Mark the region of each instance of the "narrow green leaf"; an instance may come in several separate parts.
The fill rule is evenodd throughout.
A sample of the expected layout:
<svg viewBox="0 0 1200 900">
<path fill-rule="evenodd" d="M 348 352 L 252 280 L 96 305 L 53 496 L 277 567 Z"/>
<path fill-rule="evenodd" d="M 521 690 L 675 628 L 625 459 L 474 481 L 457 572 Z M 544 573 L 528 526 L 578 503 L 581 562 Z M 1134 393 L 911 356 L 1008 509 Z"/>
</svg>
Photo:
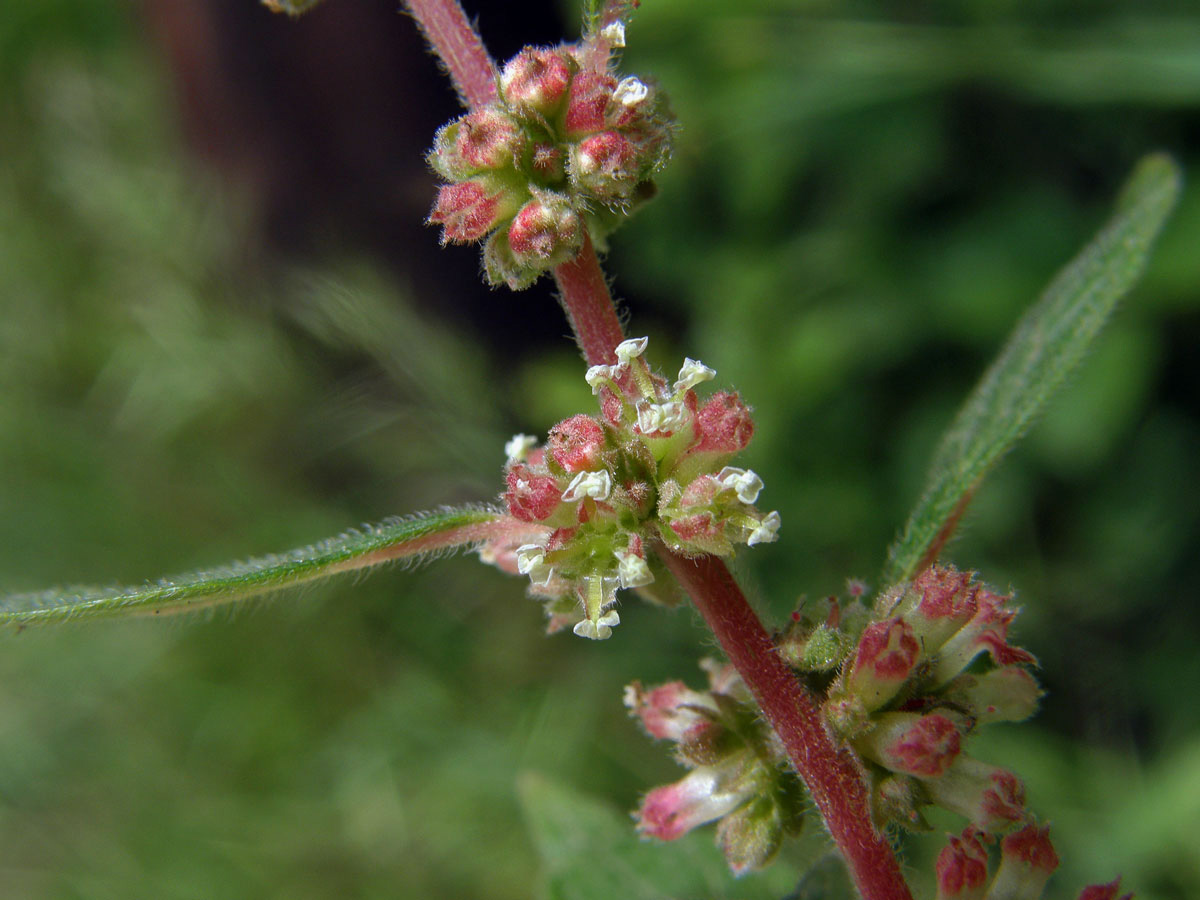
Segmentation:
<svg viewBox="0 0 1200 900">
<path fill-rule="evenodd" d="M 426 556 L 475 543 L 513 529 L 513 521 L 487 509 L 457 509 L 400 518 L 369 526 L 296 550 L 163 579 L 135 587 L 73 587 L 0 598 L 0 625 L 19 628 L 37 624 L 54 624 L 81 619 L 184 612 L 230 603 L 309 581 L 407 558 Z"/>
<path fill-rule="evenodd" d="M 963 406 L 935 455 L 926 489 L 898 540 L 891 546 L 881 583 L 889 585 L 911 578 L 923 566 L 932 561 L 948 539 L 975 490 L 992 466 L 1016 443 L 1084 355 L 1119 301 L 1140 275 L 1152 246 L 1177 198 L 1182 177 L 1175 163 L 1164 154 L 1146 156 L 1135 169 L 1118 201 L 1114 215 L 1094 240 L 1054 279 L 1038 302 L 1022 317 L 1004 349 Z"/>
<path fill-rule="evenodd" d="M 284 13 L 291 17 L 298 17 L 316 7 L 323 0 L 261 0 L 262 4 L 275 13 Z"/>
</svg>

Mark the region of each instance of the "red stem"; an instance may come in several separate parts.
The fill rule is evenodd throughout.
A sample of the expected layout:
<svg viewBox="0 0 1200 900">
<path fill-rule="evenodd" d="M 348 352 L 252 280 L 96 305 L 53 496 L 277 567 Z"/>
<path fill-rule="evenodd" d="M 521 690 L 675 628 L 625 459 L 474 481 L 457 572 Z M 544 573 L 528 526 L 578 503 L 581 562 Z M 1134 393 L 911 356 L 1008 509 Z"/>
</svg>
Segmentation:
<svg viewBox="0 0 1200 900">
<path fill-rule="evenodd" d="M 480 38 L 457 0 L 404 0 L 432 48 L 445 66 L 464 105 L 471 109 L 488 104 L 496 99 L 495 66 Z"/>
<path fill-rule="evenodd" d="M 825 821 L 828 830 L 845 857 L 855 883 L 865 900 L 913 900 L 888 841 L 872 826 L 866 782 L 858 759 L 846 748 L 839 748 L 826 728 L 815 699 L 777 655 L 774 644 L 721 559 L 710 555 L 690 560 L 661 546 L 657 550 L 662 561 L 686 590 L 774 728 Z"/>
<path fill-rule="evenodd" d="M 553 272 L 560 291 L 560 300 L 588 365 L 615 364 L 617 360 L 614 349 L 625 337 L 590 236 L 585 233 L 584 247 L 574 259 L 557 267 Z"/>
</svg>

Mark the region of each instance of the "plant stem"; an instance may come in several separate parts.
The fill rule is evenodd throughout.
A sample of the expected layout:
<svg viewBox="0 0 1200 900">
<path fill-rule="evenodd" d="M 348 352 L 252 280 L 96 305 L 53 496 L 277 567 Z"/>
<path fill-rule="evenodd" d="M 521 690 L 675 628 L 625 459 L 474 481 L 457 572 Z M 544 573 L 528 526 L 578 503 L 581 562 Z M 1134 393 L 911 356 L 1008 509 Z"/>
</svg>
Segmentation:
<svg viewBox="0 0 1200 900">
<path fill-rule="evenodd" d="M 775 653 L 774 644 L 721 559 L 708 555 L 691 561 L 660 546 L 658 552 L 669 570 L 686 589 L 779 736 L 845 858 L 857 887 L 866 900 L 913 900 L 888 843 L 872 824 L 865 781 L 858 761 L 848 749 L 837 747 L 825 726 L 816 700 Z M 579 256 L 555 269 L 561 300 L 588 365 L 616 363 L 615 347 L 623 338 L 622 328 L 591 240 L 587 236 Z M 489 102 L 495 97 L 494 66 L 456 0 L 405 0 L 436 53 L 441 57 L 465 102 L 472 107 Z"/>
<path fill-rule="evenodd" d="M 471 109 L 488 104 L 496 99 L 495 65 L 457 0 L 404 0 L 432 48 L 443 63 L 464 105 Z"/>
<path fill-rule="evenodd" d="M 560 292 L 560 300 L 588 365 L 610 365 L 618 362 L 614 349 L 625 337 L 603 272 L 600 267 L 590 236 L 585 235 L 584 247 L 574 259 L 557 267 L 553 273 Z"/>
<path fill-rule="evenodd" d="M 658 555 L 689 595 L 774 728 L 846 860 L 859 891 L 866 900 L 912 900 L 890 845 L 871 822 L 867 788 L 860 763 L 848 748 L 839 748 L 826 728 L 816 700 L 778 656 L 773 643 L 722 560 L 711 555 L 689 560 L 660 545 Z"/>
</svg>

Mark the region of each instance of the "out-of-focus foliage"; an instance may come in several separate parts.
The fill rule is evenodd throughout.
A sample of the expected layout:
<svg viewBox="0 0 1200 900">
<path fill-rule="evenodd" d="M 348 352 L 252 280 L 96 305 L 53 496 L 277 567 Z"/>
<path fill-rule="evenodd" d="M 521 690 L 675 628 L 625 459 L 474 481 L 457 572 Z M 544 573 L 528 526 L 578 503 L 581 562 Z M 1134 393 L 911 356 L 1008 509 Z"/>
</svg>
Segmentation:
<svg viewBox="0 0 1200 900">
<path fill-rule="evenodd" d="M 1129 0 L 897 3 L 646 0 L 630 28 L 626 68 L 658 77 L 684 125 L 659 198 L 615 241 L 609 267 L 659 362 L 699 356 L 755 404 L 760 428 L 747 456 L 785 520 L 780 542 L 737 561 L 762 608 L 780 616 L 802 595 L 836 592 L 846 575 L 872 576 L 916 497 L 937 438 L 1026 305 L 1102 222 L 1119 182 L 1145 151 L 1165 148 L 1193 175 L 1200 160 L 1200 14 L 1174 4 Z M 75 582 L 128 582 L 286 548 L 396 513 L 495 497 L 506 436 L 545 429 L 593 401 L 569 345 L 518 368 L 419 310 L 437 306 L 358 260 L 314 260 L 306 273 L 270 271 L 251 250 L 248 201 L 193 164 L 175 133 L 168 80 L 126 7 L 88 0 L 0 7 L 0 578 L 4 592 Z M 464 559 L 315 588 L 301 601 L 216 617 L 25 632 L 0 647 L 0 895 L 19 897 L 526 897 L 537 894 L 545 828 L 526 831 L 530 785 L 560 783 L 620 813 L 676 769 L 623 715 L 621 684 L 689 676 L 707 646 L 690 614 L 628 605 L 620 634 L 602 646 L 541 634 L 540 611 L 516 580 Z M 983 488 L 949 559 L 1020 595 L 1019 640 L 1042 658 L 1049 695 L 1035 723 L 1004 730 L 977 754 L 1019 770 L 1065 861 L 1050 890 L 1058 898 L 1118 873 L 1145 899 L 1200 894 L 1200 680 L 1196 482 L 1197 392 L 1193 359 L 1200 332 L 1200 192 L 1193 179 L 1141 282 L 1069 389 Z M 938 842 L 915 840 L 906 856 L 919 869 Z M 717 880 L 711 896 L 739 896 L 740 888 Z"/>
</svg>

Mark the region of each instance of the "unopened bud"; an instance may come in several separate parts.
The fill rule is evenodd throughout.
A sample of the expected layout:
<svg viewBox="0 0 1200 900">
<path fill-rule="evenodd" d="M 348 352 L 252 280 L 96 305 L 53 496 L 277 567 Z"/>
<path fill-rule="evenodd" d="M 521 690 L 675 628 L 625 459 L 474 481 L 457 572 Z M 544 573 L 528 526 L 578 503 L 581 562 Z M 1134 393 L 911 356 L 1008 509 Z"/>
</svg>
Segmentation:
<svg viewBox="0 0 1200 900">
<path fill-rule="evenodd" d="M 1106 884 L 1091 885 L 1084 888 L 1079 895 L 1078 900 L 1118 900 L 1121 879 L 1119 877 Z M 1122 896 L 1119 900 L 1132 900 L 1133 894 L 1129 893 Z"/>
<path fill-rule="evenodd" d="M 641 179 L 642 167 L 637 148 L 628 138 L 616 131 L 608 130 L 590 136 L 572 147 L 570 153 L 569 177 L 575 189 L 594 196 L 603 202 L 614 202 L 623 200 L 631 196 Z"/>
<path fill-rule="evenodd" d="M 564 126 L 567 139 L 573 139 L 604 130 L 606 126 L 605 113 L 617 84 L 616 80 L 610 76 L 600 72 L 582 71 L 572 79 L 569 91 Z"/>
<path fill-rule="evenodd" d="M 981 589 L 976 596 L 976 609 L 970 620 L 948 639 L 938 651 L 933 673 L 933 683 L 943 684 L 964 670 L 980 653 L 988 652 L 998 666 L 1021 664 L 1036 665 L 1036 658 L 1029 652 L 1007 644 L 1007 630 L 1016 614 L 1015 610 L 1007 606 L 1007 598 Z"/>
<path fill-rule="evenodd" d="M 441 243 L 468 243 L 482 238 L 500 222 L 515 211 L 515 203 L 510 191 L 485 178 L 479 178 L 441 186 L 428 222 L 442 226 Z"/>
<path fill-rule="evenodd" d="M 989 833 L 1001 831 L 1025 817 L 1025 797 L 1023 784 L 1011 772 L 961 754 L 941 777 L 926 781 L 925 786 L 933 802 L 967 818 L 982 831 Z"/>
<path fill-rule="evenodd" d="M 521 135 L 516 125 L 511 119 L 492 107 L 483 107 L 466 115 L 452 126 L 456 152 L 461 161 L 475 170 L 499 169 L 511 163 L 516 154 Z"/>
<path fill-rule="evenodd" d="M 547 450 L 551 459 L 567 473 L 574 473 L 598 468 L 605 445 L 605 435 L 601 426 L 591 417 L 584 415 L 575 415 L 557 424 L 550 430 Z"/>
<path fill-rule="evenodd" d="M 863 631 L 846 686 L 848 691 L 859 696 L 867 709 L 874 710 L 888 702 L 903 686 L 919 661 L 920 647 L 911 628 L 903 619 L 893 618 L 871 624 Z"/>
<path fill-rule="evenodd" d="M 784 822 L 780 806 L 772 797 L 759 795 L 740 808 L 723 817 L 717 826 L 717 842 L 735 877 L 760 869 L 770 862 L 781 846 L 784 834 Z"/>
<path fill-rule="evenodd" d="M 679 742 L 704 732 L 718 728 L 715 722 L 719 710 L 715 701 L 709 693 L 690 690 L 682 681 L 674 681 L 645 691 L 638 681 L 625 687 L 624 702 L 631 714 L 639 719 L 647 733 L 656 738 Z"/>
<path fill-rule="evenodd" d="M 516 263 L 543 271 L 571 258 L 577 253 L 583 242 L 583 222 L 566 196 L 549 192 L 541 192 L 519 210 L 508 230 L 508 243 Z"/>
<path fill-rule="evenodd" d="M 893 773 L 878 780 L 872 792 L 872 803 L 875 816 L 880 823 L 895 823 L 914 831 L 925 830 L 928 826 L 919 810 L 925 802 L 918 782 L 910 776 Z"/>
<path fill-rule="evenodd" d="M 749 409 L 736 393 L 717 392 L 697 412 L 697 425 L 700 437 L 694 451 L 735 454 L 747 446 L 754 432 L 754 426 Z"/>
<path fill-rule="evenodd" d="M 943 775 L 960 753 L 961 737 L 954 723 L 945 716 L 935 713 L 922 716 L 915 713 L 895 712 L 881 715 L 875 728 L 855 742 L 855 746 L 867 757 L 888 769 L 922 778 L 936 778 Z"/>
<path fill-rule="evenodd" d="M 980 833 L 972 826 L 968 826 L 960 836 L 950 836 L 948 845 L 939 854 L 936 865 L 937 881 L 936 900 L 981 900 L 986 890 L 988 873 L 988 854 L 980 839 Z"/>
<path fill-rule="evenodd" d="M 1020 722 L 1032 716 L 1043 693 L 1032 675 L 1024 668 L 1017 666 L 1006 666 L 978 674 L 963 674 L 949 682 L 941 692 L 942 697 L 966 711 L 979 724 L 994 722 Z"/>
<path fill-rule="evenodd" d="M 526 464 L 518 463 L 510 467 L 506 475 L 507 490 L 504 499 L 511 515 L 519 520 L 528 522 L 543 521 L 553 513 L 559 504 L 561 492 L 556 479 L 548 475 L 535 474 Z"/>
<path fill-rule="evenodd" d="M 1038 900 L 1041 896 L 1047 881 L 1059 865 L 1059 858 L 1049 838 L 1049 827 L 1040 827 L 1033 823 L 1005 837 L 1001 843 L 1001 861 L 988 894 L 989 900 Z"/>
<path fill-rule="evenodd" d="M 637 815 L 637 828 L 642 834 L 666 841 L 676 839 L 696 827 L 722 818 L 741 806 L 754 792 L 754 786 L 741 777 L 740 768 L 731 764 L 716 766 L 701 766 L 694 769 L 678 782 L 654 789 L 644 797 Z"/>
<path fill-rule="evenodd" d="M 551 114 L 559 106 L 566 95 L 571 79 L 571 65 L 567 54 L 557 49 L 527 47 L 510 60 L 504 67 L 499 78 L 499 87 L 502 98 L 517 112 L 531 111 L 543 115 Z"/>
</svg>

